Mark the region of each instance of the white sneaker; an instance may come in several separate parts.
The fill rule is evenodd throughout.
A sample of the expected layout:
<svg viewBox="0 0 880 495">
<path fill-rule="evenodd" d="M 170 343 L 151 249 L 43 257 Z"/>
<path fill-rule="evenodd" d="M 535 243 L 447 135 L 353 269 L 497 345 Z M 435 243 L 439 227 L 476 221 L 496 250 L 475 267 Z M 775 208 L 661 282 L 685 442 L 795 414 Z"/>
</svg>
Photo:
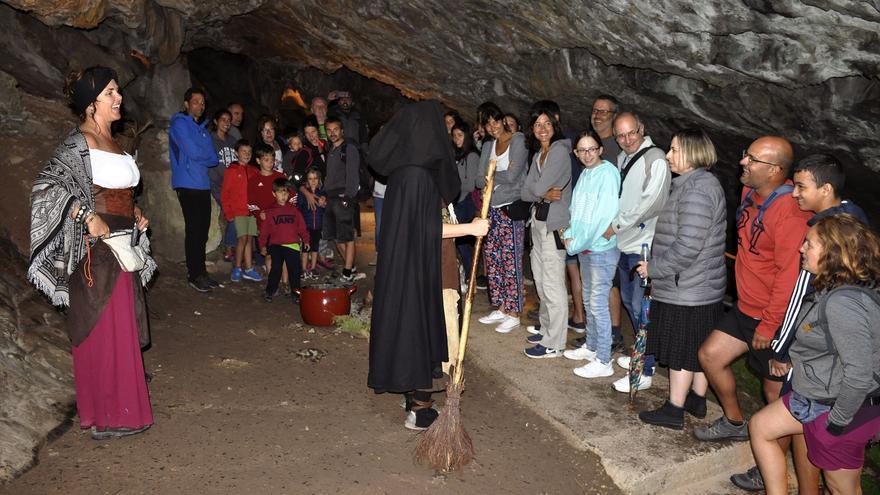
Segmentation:
<svg viewBox="0 0 880 495">
<path fill-rule="evenodd" d="M 617 358 L 616 362 L 618 366 L 628 371 L 631 363 L 631 356 L 625 355 Z"/>
<path fill-rule="evenodd" d="M 613 388 L 619 392 L 624 393 L 630 393 L 630 388 L 629 375 L 627 374 L 613 383 Z M 645 390 L 650 388 L 652 384 L 652 376 L 641 375 L 637 389 L 639 391 Z"/>
<path fill-rule="evenodd" d="M 520 325 L 520 319 L 517 317 L 509 316 L 505 316 L 505 318 L 495 329 L 496 332 L 505 334 L 510 332 L 516 328 Z"/>
<path fill-rule="evenodd" d="M 526 327 L 526 331 L 532 335 L 536 335 L 540 334 L 540 326 L 532 325 L 530 325 Z"/>
<path fill-rule="evenodd" d="M 568 359 L 573 360 L 583 360 L 592 361 L 596 360 L 597 352 L 587 349 L 586 345 L 581 346 L 576 349 L 571 349 L 564 351 L 563 356 Z"/>
<path fill-rule="evenodd" d="M 613 375 L 613 367 L 610 361 L 604 364 L 597 360 L 588 362 L 586 365 L 573 369 L 573 373 L 579 377 L 588 378 L 607 377 Z"/>
<path fill-rule="evenodd" d="M 500 322 L 507 318 L 507 315 L 498 310 L 494 310 L 489 314 L 485 316 L 478 319 L 479 322 L 485 324 L 499 323 Z"/>
</svg>

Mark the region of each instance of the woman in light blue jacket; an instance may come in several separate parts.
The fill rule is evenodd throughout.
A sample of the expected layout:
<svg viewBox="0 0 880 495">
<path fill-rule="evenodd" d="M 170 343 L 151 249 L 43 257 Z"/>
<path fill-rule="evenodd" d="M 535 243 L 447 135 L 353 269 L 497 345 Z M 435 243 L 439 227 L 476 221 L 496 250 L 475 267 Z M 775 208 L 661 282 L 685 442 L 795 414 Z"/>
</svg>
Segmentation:
<svg viewBox="0 0 880 495">
<path fill-rule="evenodd" d="M 577 254 L 580 262 L 587 331 L 586 342 L 581 348 L 565 351 L 564 357 L 574 360 L 587 360 L 586 364 L 573 370 L 576 375 L 586 378 L 607 377 L 613 374 L 611 359 L 611 324 L 608 299 L 619 256 L 616 235 L 607 238 L 602 235 L 610 223 L 618 215 L 621 177 L 617 167 L 601 158 L 603 150 L 601 139 L 595 131 L 591 130 L 581 134 L 574 151 L 584 168 L 572 196 L 570 211 L 570 227 L 562 233 L 567 252 L 572 255 Z"/>
</svg>

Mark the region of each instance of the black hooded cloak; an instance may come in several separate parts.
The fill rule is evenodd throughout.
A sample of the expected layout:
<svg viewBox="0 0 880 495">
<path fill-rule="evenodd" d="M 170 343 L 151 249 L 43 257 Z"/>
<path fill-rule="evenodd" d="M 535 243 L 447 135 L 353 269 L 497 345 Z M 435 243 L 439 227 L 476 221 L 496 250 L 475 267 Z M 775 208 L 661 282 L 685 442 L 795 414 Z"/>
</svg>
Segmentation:
<svg viewBox="0 0 880 495">
<path fill-rule="evenodd" d="M 371 324 L 368 386 L 377 392 L 405 392 L 432 387 L 434 372 L 442 362 L 448 360 L 441 285 L 441 250 L 442 228 L 440 210 L 443 205 L 453 202 L 461 188 L 455 165 L 453 148 L 444 124 L 442 106 L 434 100 L 409 104 L 399 111 L 369 143 L 369 162 L 375 171 L 389 177 L 383 205 Z"/>
</svg>

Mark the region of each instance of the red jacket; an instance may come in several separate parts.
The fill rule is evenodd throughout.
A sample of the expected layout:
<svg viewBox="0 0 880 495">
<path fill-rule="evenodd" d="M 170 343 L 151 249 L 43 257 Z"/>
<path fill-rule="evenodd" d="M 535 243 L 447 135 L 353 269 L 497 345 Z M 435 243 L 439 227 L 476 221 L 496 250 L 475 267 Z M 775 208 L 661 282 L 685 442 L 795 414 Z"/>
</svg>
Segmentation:
<svg viewBox="0 0 880 495">
<path fill-rule="evenodd" d="M 238 216 L 247 216 L 250 214 L 247 207 L 248 203 L 248 183 L 250 178 L 259 172 L 252 166 L 234 162 L 224 171 L 223 181 L 221 191 L 221 204 L 226 221 L 231 221 Z"/>
<path fill-rule="evenodd" d="M 735 274 L 738 297 L 738 307 L 744 314 L 761 320 L 755 331 L 771 340 L 781 324 L 800 269 L 800 257 L 799 250 L 808 229 L 807 222 L 813 214 L 799 210 L 796 200 L 788 193 L 773 202 L 763 215 L 763 231 L 753 229 L 753 220 L 758 216 L 757 206 L 752 205 L 743 212 L 743 220 L 737 228 L 739 239 L 735 268 Z M 764 199 L 754 192 L 752 199 L 756 205 L 764 203 Z M 750 188 L 745 187 L 743 193 L 743 199 Z M 753 239 L 753 230 L 757 233 Z"/>
<path fill-rule="evenodd" d="M 248 203 L 257 206 L 258 210 L 251 212 L 256 216 L 258 227 L 259 228 L 262 222 L 259 213 L 275 204 L 275 199 L 273 193 L 273 182 L 277 179 L 284 179 L 288 178 L 282 173 L 273 171 L 269 176 L 263 176 L 259 171 L 249 178 L 248 187 Z"/>
<path fill-rule="evenodd" d="M 273 245 L 290 244 L 299 242 L 308 243 L 310 238 L 309 234 L 302 216 L 298 209 L 289 203 L 284 205 L 276 205 L 264 211 L 267 219 L 263 222 L 259 237 L 259 245 L 266 247 Z"/>
</svg>

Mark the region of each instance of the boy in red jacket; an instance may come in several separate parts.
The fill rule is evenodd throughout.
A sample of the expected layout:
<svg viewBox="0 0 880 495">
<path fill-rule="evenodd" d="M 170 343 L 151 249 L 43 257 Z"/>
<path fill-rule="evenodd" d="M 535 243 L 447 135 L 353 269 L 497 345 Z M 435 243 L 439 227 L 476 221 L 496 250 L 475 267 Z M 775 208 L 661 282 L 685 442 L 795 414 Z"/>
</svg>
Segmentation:
<svg viewBox="0 0 880 495">
<path fill-rule="evenodd" d="M 291 288 L 299 288 L 300 272 L 300 260 L 299 251 L 295 245 L 301 242 L 304 250 L 310 250 L 309 234 L 302 216 L 298 209 L 293 205 L 288 203 L 289 198 L 288 181 L 284 179 L 276 179 L 272 184 L 275 206 L 264 211 L 265 219 L 262 223 L 259 240 L 262 254 L 274 260 L 270 270 L 264 299 L 268 302 L 272 302 L 272 298 L 278 288 L 282 273 L 283 266 L 286 265 Z M 298 302 L 298 296 L 293 292 L 293 301 Z"/>
<path fill-rule="evenodd" d="M 274 151 L 272 147 L 263 143 L 259 143 L 254 148 L 255 159 L 259 170 L 249 179 L 248 190 L 248 200 L 250 212 L 256 217 L 257 230 L 262 232 L 262 225 L 265 219 L 265 210 L 275 205 L 275 199 L 273 195 L 273 184 L 276 179 L 287 179 L 284 174 L 274 170 Z M 266 274 L 271 270 L 271 256 L 264 260 Z M 265 246 L 259 244 L 261 254 Z M 262 260 L 257 259 L 258 263 Z"/>
<path fill-rule="evenodd" d="M 232 164 L 225 170 L 221 192 L 221 203 L 224 215 L 227 221 L 233 223 L 237 237 L 237 244 L 235 250 L 235 264 L 230 276 L 231 282 L 238 282 L 243 278 L 254 281 L 262 281 L 262 276 L 254 269 L 253 265 L 251 244 L 253 239 L 257 234 L 257 228 L 256 219 L 250 214 L 248 198 L 248 180 L 257 173 L 255 168 L 248 165 L 252 154 L 252 148 L 247 140 L 242 139 L 237 142 L 235 150 L 238 160 Z M 242 272 L 242 261 L 245 268 Z"/>
</svg>

